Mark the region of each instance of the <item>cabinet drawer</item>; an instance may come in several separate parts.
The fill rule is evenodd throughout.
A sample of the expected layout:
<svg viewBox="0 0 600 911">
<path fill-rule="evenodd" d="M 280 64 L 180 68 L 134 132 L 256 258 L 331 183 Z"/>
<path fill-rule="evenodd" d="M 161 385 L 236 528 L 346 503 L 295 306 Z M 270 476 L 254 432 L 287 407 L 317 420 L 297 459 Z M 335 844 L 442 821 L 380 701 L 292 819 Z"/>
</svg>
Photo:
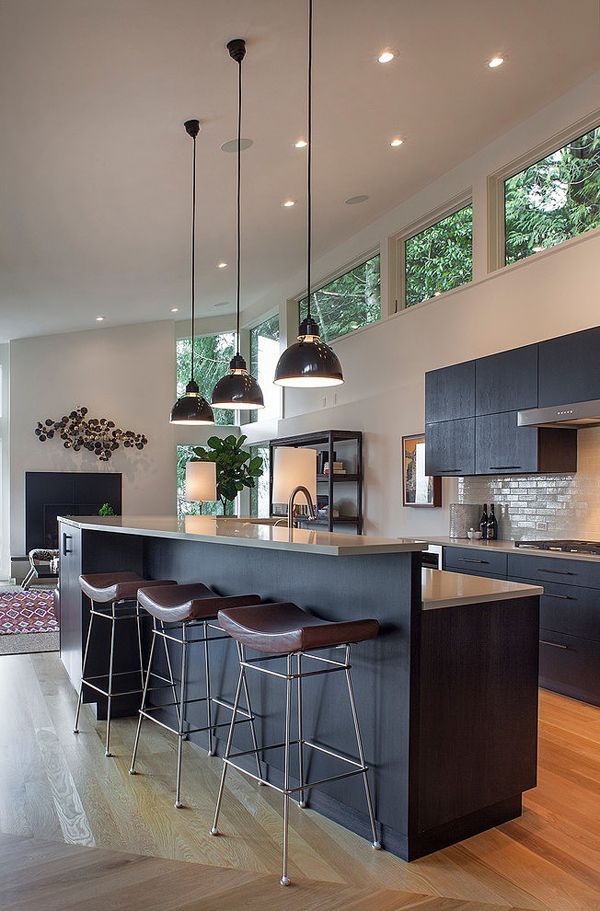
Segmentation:
<svg viewBox="0 0 600 911">
<path fill-rule="evenodd" d="M 454 569 L 467 573 L 475 573 L 486 576 L 490 573 L 496 574 L 502 578 L 506 578 L 507 568 L 507 553 L 487 551 L 483 549 L 452 547 L 443 547 L 444 568 Z"/>
<path fill-rule="evenodd" d="M 562 634 L 555 631 L 540 628 L 540 686 L 596 705 L 600 705 L 600 643 Z"/>
<path fill-rule="evenodd" d="M 537 583 L 544 582 L 550 583 L 555 582 L 569 585 L 600 589 L 600 562 L 586 561 L 564 558 L 509 554 L 508 559 L 508 572 L 509 578 L 514 577 L 533 580 Z"/>
<path fill-rule="evenodd" d="M 600 642 L 600 590 L 554 583 L 544 582 L 544 593 L 540 600 L 540 627 L 568 635 Z M 524 579 L 519 581 L 537 584 L 534 580 Z"/>
</svg>

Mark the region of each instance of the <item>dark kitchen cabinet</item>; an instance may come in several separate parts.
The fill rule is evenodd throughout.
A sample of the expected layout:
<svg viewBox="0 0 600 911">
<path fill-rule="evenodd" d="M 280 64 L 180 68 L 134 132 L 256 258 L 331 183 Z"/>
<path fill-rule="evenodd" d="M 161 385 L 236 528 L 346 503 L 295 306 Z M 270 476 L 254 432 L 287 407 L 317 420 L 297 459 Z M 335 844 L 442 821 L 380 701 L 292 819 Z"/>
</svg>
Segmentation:
<svg viewBox="0 0 600 911">
<path fill-rule="evenodd" d="M 539 343 L 539 407 L 545 407 L 595 399 L 600 399 L 600 326 Z"/>
<path fill-rule="evenodd" d="M 551 690 L 594 705 L 600 705 L 599 669 L 600 665 L 600 642 L 563 634 L 541 628 L 540 633 L 540 651 L 539 680 L 540 686 Z"/>
<path fill-rule="evenodd" d="M 476 449 L 475 470 L 477 474 L 507 474 L 538 471 L 538 428 L 517 427 L 517 411 L 504 413 L 481 416 L 476 419 Z"/>
<path fill-rule="evenodd" d="M 527 346 L 481 358 L 476 361 L 476 415 L 485 415 L 537 407 L 538 397 L 537 379 L 538 359 L 538 345 Z"/>
<path fill-rule="evenodd" d="M 473 475 L 475 471 L 475 417 L 445 421 L 426 424 L 425 470 L 428 476 L 454 476 Z"/>
<path fill-rule="evenodd" d="M 426 424 L 468 418 L 475 415 L 475 360 L 455 365 L 428 372 L 425 376 L 425 418 Z"/>
</svg>

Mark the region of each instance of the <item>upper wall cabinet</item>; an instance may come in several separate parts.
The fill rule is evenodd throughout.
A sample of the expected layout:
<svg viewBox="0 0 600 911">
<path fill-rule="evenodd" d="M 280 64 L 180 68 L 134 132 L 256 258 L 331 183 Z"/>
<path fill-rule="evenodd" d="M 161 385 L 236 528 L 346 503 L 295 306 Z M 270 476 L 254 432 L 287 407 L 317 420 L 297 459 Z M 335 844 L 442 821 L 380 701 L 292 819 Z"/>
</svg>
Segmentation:
<svg viewBox="0 0 600 911">
<path fill-rule="evenodd" d="M 425 418 L 427 424 L 437 422 L 467 418 L 475 416 L 475 360 L 435 370 L 425 374 Z"/>
<path fill-rule="evenodd" d="M 600 326 L 539 343 L 539 407 L 544 407 L 596 399 L 600 399 Z"/>
<path fill-rule="evenodd" d="M 538 407 L 538 345 L 530 345 L 525 347 L 503 352 L 476 360 L 476 414 L 482 416 Z"/>
</svg>

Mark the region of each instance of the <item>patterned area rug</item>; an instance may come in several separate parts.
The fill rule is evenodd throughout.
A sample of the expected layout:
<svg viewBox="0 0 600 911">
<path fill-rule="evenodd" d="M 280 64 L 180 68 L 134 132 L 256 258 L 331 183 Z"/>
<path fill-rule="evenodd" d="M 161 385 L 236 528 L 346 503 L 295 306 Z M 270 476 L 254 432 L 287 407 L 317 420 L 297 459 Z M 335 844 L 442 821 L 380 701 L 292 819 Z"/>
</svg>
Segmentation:
<svg viewBox="0 0 600 911">
<path fill-rule="evenodd" d="M 59 627 L 55 616 L 52 593 L 48 591 L 6 591 L 0 592 L 0 635 L 58 632 Z"/>
</svg>

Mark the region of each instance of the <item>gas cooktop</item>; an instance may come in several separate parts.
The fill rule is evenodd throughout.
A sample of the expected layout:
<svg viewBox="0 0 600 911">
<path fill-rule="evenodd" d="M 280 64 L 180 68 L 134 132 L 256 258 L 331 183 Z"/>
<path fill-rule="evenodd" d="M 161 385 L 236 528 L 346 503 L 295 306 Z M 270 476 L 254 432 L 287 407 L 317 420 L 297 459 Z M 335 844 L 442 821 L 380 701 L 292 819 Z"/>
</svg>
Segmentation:
<svg viewBox="0 0 600 911">
<path fill-rule="evenodd" d="M 595 542 L 576 540 L 541 540 L 539 541 L 515 541 L 515 547 L 529 548 L 567 553 L 576 553 L 598 555 L 600 556 L 600 542 Z"/>
</svg>

